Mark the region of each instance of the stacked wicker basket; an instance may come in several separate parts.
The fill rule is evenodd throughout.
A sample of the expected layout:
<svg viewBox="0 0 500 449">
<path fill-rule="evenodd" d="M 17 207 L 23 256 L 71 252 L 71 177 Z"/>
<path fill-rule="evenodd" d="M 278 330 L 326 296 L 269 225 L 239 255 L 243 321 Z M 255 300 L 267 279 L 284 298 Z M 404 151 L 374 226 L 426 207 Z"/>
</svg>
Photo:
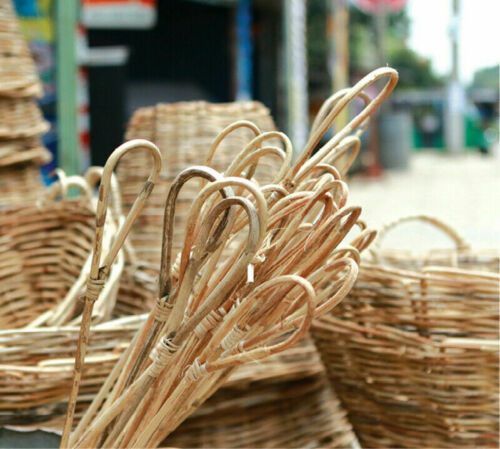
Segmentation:
<svg viewBox="0 0 500 449">
<path fill-rule="evenodd" d="M 38 167 L 50 160 L 50 154 L 43 146 L 39 137 L 48 130 L 48 125 L 43 119 L 35 99 L 42 93 L 41 86 L 35 66 L 28 47 L 21 33 L 11 0 L 5 0 L 0 3 L 0 114 L 2 118 L 0 126 L 0 205 L 15 203 L 30 198 L 35 198 L 42 184 Z"/>
</svg>

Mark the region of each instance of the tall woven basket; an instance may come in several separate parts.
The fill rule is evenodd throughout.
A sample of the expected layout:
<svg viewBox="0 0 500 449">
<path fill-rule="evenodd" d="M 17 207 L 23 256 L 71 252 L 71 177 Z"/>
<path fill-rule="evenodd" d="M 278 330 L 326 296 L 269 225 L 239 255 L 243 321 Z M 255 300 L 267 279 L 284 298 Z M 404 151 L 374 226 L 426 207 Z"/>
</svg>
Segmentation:
<svg viewBox="0 0 500 449">
<path fill-rule="evenodd" d="M 32 56 L 20 28 L 12 0 L 1 0 L 0 5 L 0 114 L 2 118 L 0 122 L 0 207 L 36 199 L 44 185 L 38 167 L 51 160 L 51 156 L 40 140 L 40 136 L 48 130 L 48 124 L 43 118 L 35 97 L 42 93 L 41 85 Z"/>
<path fill-rule="evenodd" d="M 253 122 L 263 132 L 275 130 L 275 126 L 268 109 L 259 102 L 245 102 L 214 104 L 201 101 L 165 104 L 139 109 L 130 120 L 125 139 L 143 138 L 155 143 L 162 153 L 163 165 L 159 181 L 140 217 L 136 222 L 131 233 L 131 239 L 139 259 L 151 262 L 159 267 L 164 202 L 172 180 L 182 170 L 193 165 L 208 165 L 221 172 L 227 168 L 237 154 L 254 136 L 250 129 L 240 129 L 229 134 L 221 143 L 209 164 L 206 163 L 211 144 L 220 132 L 229 125 L 238 120 L 247 120 Z M 122 192 L 124 211 L 128 211 L 150 164 L 148 160 L 125 157 L 118 168 L 118 176 Z M 176 251 L 181 247 L 182 237 L 189 205 L 199 189 L 199 183 L 188 183 L 180 194 L 177 208 L 173 246 Z M 273 159 L 264 158 L 261 164 L 264 168 L 254 175 L 260 181 L 271 181 L 273 173 Z M 268 163 L 269 170 L 265 170 Z"/>
<path fill-rule="evenodd" d="M 223 387 L 191 416 L 170 436 L 164 441 L 163 446 L 172 447 L 225 447 L 229 448 L 274 447 L 300 448 L 305 447 L 356 448 L 358 444 L 351 427 L 339 402 L 330 389 L 319 356 L 310 339 L 306 339 L 299 345 L 259 363 L 242 366 L 231 376 Z"/>
<path fill-rule="evenodd" d="M 456 243 L 457 248 L 453 250 L 432 251 L 424 256 L 413 256 L 407 252 L 385 250 L 375 247 L 372 260 L 362 264 L 356 285 L 344 302 L 330 315 L 322 318 L 314 324 L 313 335 L 330 379 L 348 413 L 349 418 L 362 445 L 368 447 L 457 448 L 498 447 L 499 376 L 499 294 L 498 253 L 491 251 L 473 251 L 457 233 L 439 220 L 424 216 L 413 216 L 398 221 L 384 228 L 378 241 L 397 224 L 412 220 L 426 221 L 445 231 Z"/>
</svg>

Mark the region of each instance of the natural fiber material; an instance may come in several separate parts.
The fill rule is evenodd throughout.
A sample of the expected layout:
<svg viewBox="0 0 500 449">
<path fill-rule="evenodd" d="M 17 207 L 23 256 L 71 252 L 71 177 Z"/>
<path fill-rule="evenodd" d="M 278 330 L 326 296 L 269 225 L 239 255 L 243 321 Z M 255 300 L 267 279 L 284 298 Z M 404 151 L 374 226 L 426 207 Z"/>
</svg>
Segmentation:
<svg viewBox="0 0 500 449">
<path fill-rule="evenodd" d="M 0 425 L 16 425 L 31 428 L 39 426 L 61 430 L 70 389 L 74 355 L 78 339 L 79 327 L 73 326 L 31 328 L 0 330 Z M 84 376 L 76 410 L 76 420 L 80 417 L 104 381 L 121 353 L 125 350 L 144 317 L 127 317 L 98 324 L 92 328 L 90 342 L 84 372 Z"/>
<path fill-rule="evenodd" d="M 86 175 L 86 179 L 76 176 L 67 177 L 61 170 L 56 171 L 59 179 L 48 188 L 40 190 L 38 202 L 6 209 L 0 212 L 1 243 L 0 264 L 4 279 L 0 312 L 0 327 L 5 328 L 29 323 L 27 327 L 3 332 L 0 336 L 0 383 L 5 386 L 11 380 L 9 389 L 0 387 L 0 420 L 1 424 L 53 427 L 60 430 L 65 409 L 64 404 L 71 387 L 71 375 L 82 308 L 81 299 L 90 272 L 91 252 L 94 240 L 96 217 L 96 205 L 91 190 L 102 174 L 102 169 L 92 167 Z M 85 380 L 77 403 L 76 412 L 78 417 L 98 390 L 119 355 L 129 344 L 133 334 L 144 320 L 131 317 L 109 322 L 111 317 L 140 313 L 152 307 L 154 295 L 155 280 L 135 258 L 129 247 L 118 253 L 117 262 L 112 264 L 109 279 L 96 300 L 92 314 L 93 323 L 101 323 L 92 328 L 88 364 L 85 371 L 90 378 Z M 114 185 L 112 200 L 114 210 L 106 215 L 103 254 L 108 254 L 112 240 L 117 234 L 117 223 L 125 221 L 120 217 L 119 193 Z M 70 198 L 66 197 L 69 189 L 77 187 L 80 195 Z"/>
<path fill-rule="evenodd" d="M 20 97 L 35 96 L 40 95 L 42 91 L 41 86 L 32 56 L 21 32 L 17 18 L 14 10 L 14 6 L 11 0 L 3 0 L 0 3 L 0 96 Z"/>
<path fill-rule="evenodd" d="M 28 161 L 35 165 L 43 165 L 51 160 L 51 154 L 42 144 L 38 138 L 27 138 L 24 139 L 0 140 L 0 167 L 11 166 L 17 164 L 26 164 Z"/>
<path fill-rule="evenodd" d="M 236 120 L 247 120 L 253 123 L 263 132 L 274 130 L 275 126 L 267 108 L 257 102 L 251 102 L 216 104 L 198 101 L 165 104 L 139 109 L 132 118 L 128 126 L 126 139 L 141 138 L 148 139 L 158 146 L 162 154 L 163 166 L 158 184 L 143 212 L 135 224 L 130 237 L 140 259 L 151 262 L 159 267 L 164 198 L 175 176 L 182 170 L 192 165 L 207 165 L 221 172 L 227 168 L 237 154 L 256 134 L 251 127 L 241 127 L 227 136 L 221 143 L 211 159 L 209 157 L 210 148 L 214 140 L 221 131 Z M 117 171 L 122 191 L 124 209 L 128 211 L 148 165 L 148 159 L 124 158 Z M 173 246 L 176 251 L 181 248 L 187 213 L 192 199 L 199 191 L 199 183 L 188 183 L 181 193 L 177 203 Z M 255 175 L 260 182 L 267 183 L 271 181 L 276 165 L 274 158 L 263 158 Z M 270 144 L 277 143 L 271 139 Z"/>
<path fill-rule="evenodd" d="M 355 286 L 346 300 L 331 314 L 318 320 L 313 327 L 313 334 L 331 381 L 349 414 L 349 418 L 362 445 L 368 447 L 457 448 L 498 447 L 499 343 L 499 274 L 489 272 L 493 263 L 483 258 L 475 259 L 474 268 L 470 269 L 472 252 L 461 238 L 455 238 L 458 248 L 449 260 L 454 260 L 459 267 L 422 265 L 422 257 L 406 260 L 399 254 L 397 266 L 363 263 Z M 386 251 L 375 248 L 376 260 L 381 260 Z M 442 262 L 446 259 L 431 257 L 431 262 Z M 436 219 L 424 218 L 426 222 L 436 223 Z M 440 229 L 450 229 L 439 221 Z M 460 268 L 461 261 L 465 261 L 465 268 Z"/>
<path fill-rule="evenodd" d="M 1 0 L 0 5 L 0 163 L 0 206 L 16 204 L 38 198 L 42 185 L 37 167 L 49 161 L 51 156 L 41 143 L 39 137 L 49 129 L 49 124 L 44 120 L 34 97 L 42 93 L 41 84 L 34 63 L 27 45 L 21 33 L 12 0 Z"/>
<path fill-rule="evenodd" d="M 357 221 L 361 211 L 359 207 L 347 205 L 348 191 L 337 170 L 328 163 L 330 156 L 352 136 L 390 93 L 397 82 L 397 74 L 393 69 L 384 68 L 373 72 L 351 89 L 344 91 L 315 129 L 298 160 L 291 167 L 292 146 L 285 134 L 273 132 L 262 133 L 254 127 L 256 136 L 237 154 L 222 175 L 211 168 L 197 166 L 181 171 L 173 181 L 166 200 L 159 288 L 156 306 L 139 332 L 129 354 L 122 357 L 64 447 L 155 447 L 222 385 L 237 366 L 282 352 L 304 337 L 313 319 L 334 307 L 344 298 L 354 283 L 357 273 L 356 259 L 347 255 L 357 250 L 338 247 Z M 336 117 L 361 91 L 381 78 L 388 78 L 385 86 L 367 106 L 310 159 L 311 154 Z M 183 248 L 177 258 L 173 252 L 173 230 L 178 195 L 184 184 L 195 177 L 205 186 L 192 202 L 187 218 Z M 260 159 L 270 153 L 281 161 L 271 183 L 263 185 L 248 179 L 259 167 Z M 248 126 L 248 122 L 238 122 L 221 132 L 212 145 L 215 152 L 230 132 Z M 282 140 L 284 148 L 264 146 L 267 139 Z"/>
<path fill-rule="evenodd" d="M 289 448 L 314 447 L 354 447 L 357 441 L 338 401 L 328 387 L 324 370 L 314 346 L 310 340 L 304 340 L 301 344 L 288 350 L 257 363 L 251 363 L 244 365 L 234 372 L 223 386 L 196 411 L 168 438 L 163 442 L 161 446 L 186 447 L 222 447 L 235 448 L 258 447 L 285 447 Z"/>
<path fill-rule="evenodd" d="M 59 303 L 69 291 L 79 274 L 91 250 L 94 231 L 95 215 L 85 202 L 78 199 L 53 202 L 42 206 L 35 203 L 11 207 L 0 211 L 1 266 L 2 290 L 0 297 L 0 328 L 5 329 L 22 327 Z"/>
<path fill-rule="evenodd" d="M 31 164 L 19 164 L 14 167 L 10 166 L 0 167 L 0 207 L 3 208 L 13 205 L 19 205 L 25 203 L 36 201 L 40 196 L 40 192 L 44 191 L 44 185 L 39 168 Z"/>
<path fill-rule="evenodd" d="M 49 130 L 49 125 L 43 118 L 40 110 L 34 100 L 30 98 L 10 98 L 0 97 L 0 115 L 2 119 L 0 123 L 0 138 L 7 139 L 13 139 L 33 137 L 44 133 Z"/>
<path fill-rule="evenodd" d="M 140 213 L 152 191 L 161 169 L 161 156 L 156 146 L 148 141 L 137 139 L 125 143 L 118 147 L 108 159 L 102 171 L 99 193 L 96 209 L 96 228 L 89 275 L 86 281 L 86 291 L 82 298 L 83 308 L 79 336 L 74 364 L 73 376 L 61 443 L 61 447 L 66 447 L 72 428 L 78 393 L 84 366 L 94 305 L 106 288 L 105 283 L 113 283 L 116 279 L 112 272 L 114 264 L 120 261 L 119 255 L 134 221 Z M 149 175 L 145 181 L 138 195 L 125 219 L 118 218 L 117 228 L 112 230 L 114 234 L 112 241 L 106 242 L 106 235 L 105 230 L 109 227 L 109 223 L 106 219 L 110 194 L 113 193 L 113 171 L 121 158 L 126 154 L 140 149 L 145 150 L 150 154 L 153 160 Z"/>
<path fill-rule="evenodd" d="M 498 250 L 490 249 L 472 249 L 467 241 L 451 227 L 437 218 L 426 215 L 413 215 L 402 217 L 387 224 L 379 231 L 377 239 L 371 249 L 372 258 L 380 264 L 412 269 L 416 267 L 435 266 L 444 266 L 475 270 L 498 272 L 500 264 L 500 254 Z M 402 226 L 409 222 L 419 222 L 433 227 L 447 236 L 456 247 L 451 249 L 437 249 L 433 248 L 425 252 L 386 248 L 382 243 L 387 234 L 397 227 Z"/>
</svg>

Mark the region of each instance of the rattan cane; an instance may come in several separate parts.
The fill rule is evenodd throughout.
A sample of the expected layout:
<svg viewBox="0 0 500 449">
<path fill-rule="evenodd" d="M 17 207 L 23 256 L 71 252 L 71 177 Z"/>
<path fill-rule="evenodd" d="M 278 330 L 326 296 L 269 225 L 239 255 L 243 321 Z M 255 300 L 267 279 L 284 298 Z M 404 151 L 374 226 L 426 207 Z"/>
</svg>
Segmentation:
<svg viewBox="0 0 500 449">
<path fill-rule="evenodd" d="M 247 120 L 253 122 L 262 132 L 274 130 L 275 126 L 267 108 L 257 102 L 215 104 L 199 101 L 168 104 L 159 104 L 155 107 L 141 108 L 133 116 L 128 126 L 126 139 L 145 138 L 156 144 L 160 149 L 164 163 L 158 184 L 143 212 L 134 225 L 131 238 L 139 259 L 151 262 L 158 266 L 160 262 L 161 230 L 163 225 L 163 204 L 171 182 L 180 171 L 192 165 L 208 165 L 222 172 L 227 168 L 237 154 L 255 135 L 250 129 L 242 128 L 228 135 L 222 142 L 210 163 L 206 164 L 210 148 L 214 140 L 221 131 L 237 120 Z M 129 209 L 149 163 L 148 159 L 129 158 L 125 157 L 119 167 L 118 172 L 125 212 Z M 173 246 L 178 251 L 182 245 L 183 232 L 190 202 L 199 190 L 199 184 L 195 182 L 185 186 L 178 199 Z M 264 158 L 259 164 L 260 168 L 255 176 L 259 181 L 269 182 L 276 171 L 273 159 Z"/>
<path fill-rule="evenodd" d="M 239 368 L 228 380 L 225 385 L 178 428 L 163 444 L 179 447 L 229 447 L 233 448 L 256 447 L 286 447 L 290 448 L 313 447 L 356 447 L 357 441 L 340 404 L 327 385 L 325 373 L 317 352 L 308 338 L 299 345 L 271 358 Z"/>
</svg>

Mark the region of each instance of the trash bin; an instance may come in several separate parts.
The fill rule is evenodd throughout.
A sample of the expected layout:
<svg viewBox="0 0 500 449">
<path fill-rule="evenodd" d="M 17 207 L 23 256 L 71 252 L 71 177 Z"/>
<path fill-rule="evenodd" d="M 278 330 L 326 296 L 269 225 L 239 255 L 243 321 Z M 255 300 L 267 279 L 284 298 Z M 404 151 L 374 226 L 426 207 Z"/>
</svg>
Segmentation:
<svg viewBox="0 0 500 449">
<path fill-rule="evenodd" d="M 379 124 L 380 144 L 379 148 L 380 162 L 383 167 L 389 169 L 405 169 L 408 167 L 410 155 L 412 147 L 412 117 L 408 111 L 385 111 L 379 119 Z"/>
</svg>

